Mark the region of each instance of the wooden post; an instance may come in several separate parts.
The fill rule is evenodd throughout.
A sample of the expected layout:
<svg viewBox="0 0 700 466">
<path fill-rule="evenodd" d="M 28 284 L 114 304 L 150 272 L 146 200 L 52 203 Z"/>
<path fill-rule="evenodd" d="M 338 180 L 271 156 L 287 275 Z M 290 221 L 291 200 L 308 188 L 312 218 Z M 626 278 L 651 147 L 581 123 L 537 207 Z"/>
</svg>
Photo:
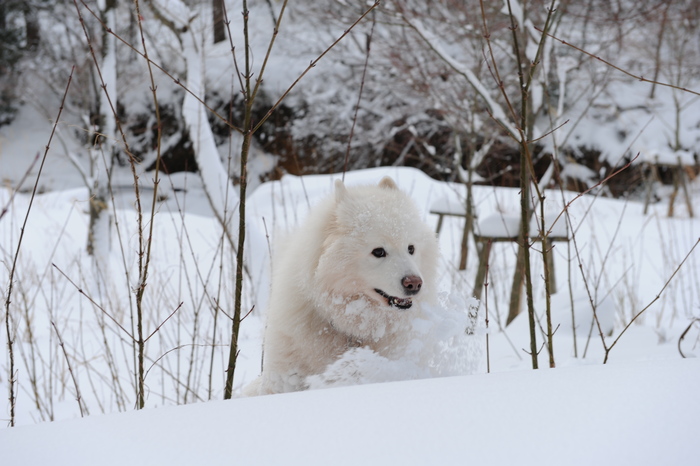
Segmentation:
<svg viewBox="0 0 700 466">
<path fill-rule="evenodd" d="M 475 280 L 473 294 L 478 299 L 480 300 L 484 282 L 486 271 L 492 244 L 492 239 L 477 237 L 475 236 L 476 244 L 479 251 L 479 263 Z"/>
<path fill-rule="evenodd" d="M 673 190 L 671 194 L 669 199 L 669 203 L 667 215 L 669 217 L 674 217 L 674 209 L 675 199 L 678 193 L 681 180 L 680 181 L 680 176 L 679 169 L 680 171 L 680 166 L 676 167 L 671 167 L 672 175 Z"/>
<path fill-rule="evenodd" d="M 506 325 L 510 324 L 517 316 L 520 312 L 522 300 L 522 294 L 524 279 L 525 256 L 523 247 L 519 247 L 518 250 L 510 297 L 509 310 L 507 318 Z M 529 241 L 526 237 L 524 241 Z"/>
<path fill-rule="evenodd" d="M 549 287 L 551 294 L 555 294 L 557 292 L 556 275 L 554 272 L 553 244 L 552 240 L 548 238 L 545 238 L 543 246 L 547 248 L 547 261 L 546 266 L 549 272 L 548 274 L 549 280 Z"/>
<path fill-rule="evenodd" d="M 689 193 L 687 183 L 688 185 L 688 176 L 681 162 L 680 156 L 678 159 L 678 164 L 680 172 L 679 174 L 681 186 L 683 190 L 684 195 L 688 209 L 689 215 L 692 219 L 694 217 L 694 213 L 691 199 Z"/>
<path fill-rule="evenodd" d="M 649 168 L 649 173 L 646 179 L 646 191 L 644 207 L 643 214 L 645 215 L 647 214 L 649 205 L 651 201 L 651 197 L 653 189 L 654 182 L 660 180 L 658 173 L 657 163 L 648 162 L 647 164 Z"/>
</svg>

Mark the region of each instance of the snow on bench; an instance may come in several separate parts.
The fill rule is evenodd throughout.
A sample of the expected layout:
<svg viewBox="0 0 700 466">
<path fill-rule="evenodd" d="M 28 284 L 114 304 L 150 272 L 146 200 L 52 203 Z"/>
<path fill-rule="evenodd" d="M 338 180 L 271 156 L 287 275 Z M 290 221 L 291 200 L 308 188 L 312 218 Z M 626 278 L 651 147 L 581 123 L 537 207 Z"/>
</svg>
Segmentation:
<svg viewBox="0 0 700 466">
<path fill-rule="evenodd" d="M 479 263 L 473 293 L 476 298 L 480 298 L 490 254 L 492 243 L 514 241 L 518 239 L 520 228 L 520 215 L 493 214 L 487 216 L 477 223 L 474 233 L 475 242 L 479 245 Z M 556 293 L 557 288 L 556 284 L 553 255 L 551 251 L 553 241 L 569 241 L 569 232 L 565 215 L 558 213 L 546 213 L 544 219 L 544 235 L 540 235 L 541 229 L 541 219 L 534 215 L 530 222 L 529 237 L 536 238 L 540 241 L 544 240 L 544 247 L 550 252 L 547 256 L 547 266 L 550 272 L 549 277 L 549 285 L 552 293 Z"/>
<path fill-rule="evenodd" d="M 516 240 L 520 231 L 520 216 L 504 214 L 493 214 L 484 218 L 478 222 L 474 232 L 476 237 L 505 241 Z M 559 213 L 546 213 L 544 220 L 544 236 L 553 241 L 563 241 L 568 240 L 568 228 L 565 216 Z M 533 238 L 540 237 L 541 221 L 539 217 L 533 215 L 533 217 L 530 222 L 529 232 L 529 236 Z"/>
<path fill-rule="evenodd" d="M 436 233 L 439 234 L 441 230 L 444 216 L 450 216 L 466 218 L 466 208 L 464 203 L 452 197 L 445 196 L 438 199 L 431 205 L 430 213 L 433 214 L 438 215 L 438 223 L 436 229 Z"/>
<path fill-rule="evenodd" d="M 680 150 L 676 151 L 669 149 L 652 149 L 650 150 L 640 152 L 640 161 L 659 165 L 674 166 L 690 166 L 697 165 L 699 162 L 694 153 L 686 150 Z"/>
</svg>

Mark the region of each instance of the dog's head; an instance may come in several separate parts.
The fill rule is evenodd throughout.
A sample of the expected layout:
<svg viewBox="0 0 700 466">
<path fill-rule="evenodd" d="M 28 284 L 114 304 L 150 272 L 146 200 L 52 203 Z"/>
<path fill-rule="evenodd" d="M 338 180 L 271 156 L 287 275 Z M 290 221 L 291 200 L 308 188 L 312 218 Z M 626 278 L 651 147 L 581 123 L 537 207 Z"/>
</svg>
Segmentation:
<svg viewBox="0 0 700 466">
<path fill-rule="evenodd" d="M 386 324 L 408 318 L 400 314 L 410 312 L 416 302 L 434 297 L 436 268 L 438 253 L 435 233 L 423 222 L 415 205 L 407 195 L 399 190 L 391 178 L 386 177 L 376 186 L 346 188 L 340 181 L 336 182 L 335 206 L 332 220 L 328 225 L 322 252 L 314 279 L 318 290 L 324 293 L 330 319 L 339 330 L 359 337 L 376 336 L 386 330 Z M 328 298 L 333 306 L 328 306 Z"/>
</svg>

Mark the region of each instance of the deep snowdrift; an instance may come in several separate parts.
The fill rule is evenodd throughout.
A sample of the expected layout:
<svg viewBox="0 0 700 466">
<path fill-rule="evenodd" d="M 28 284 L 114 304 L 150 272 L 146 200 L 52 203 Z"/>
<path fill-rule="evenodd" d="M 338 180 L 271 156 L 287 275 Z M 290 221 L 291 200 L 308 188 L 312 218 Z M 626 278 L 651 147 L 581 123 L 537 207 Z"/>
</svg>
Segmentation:
<svg viewBox="0 0 700 466">
<path fill-rule="evenodd" d="M 693 359 L 532 371 L 525 371 L 358 386 L 149 410 L 0 430 L 0 446 L 4 464 L 102 465 L 145 464 L 192 465 L 205 464 L 287 464 L 291 465 L 390 464 L 497 464 L 570 465 L 611 464 L 622 465 L 697 464 L 697 424 L 700 414 L 700 361 Z"/>
</svg>

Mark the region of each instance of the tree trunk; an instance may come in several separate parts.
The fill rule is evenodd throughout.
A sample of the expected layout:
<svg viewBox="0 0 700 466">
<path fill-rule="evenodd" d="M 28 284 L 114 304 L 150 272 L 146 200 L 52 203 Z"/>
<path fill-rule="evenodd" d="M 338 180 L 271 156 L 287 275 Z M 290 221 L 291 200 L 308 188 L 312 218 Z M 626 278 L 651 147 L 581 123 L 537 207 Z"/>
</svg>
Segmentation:
<svg viewBox="0 0 700 466">
<path fill-rule="evenodd" d="M 183 36 L 183 54 L 186 61 L 187 71 L 187 85 L 191 93 L 186 94 L 183 104 L 183 117 L 187 125 L 195 156 L 205 193 L 216 216 L 224 228 L 229 242 L 235 247 L 235 234 L 237 230 L 237 225 L 232 214 L 236 210 L 238 199 L 230 182 L 227 169 L 221 161 L 212 130 L 203 106 L 192 94 L 202 98 L 205 94 L 202 69 L 203 57 L 201 48 L 202 44 L 195 44 L 193 34 L 188 33 Z"/>
<path fill-rule="evenodd" d="M 224 7 L 223 0 L 212 0 L 213 20 L 214 39 L 214 43 L 222 42 L 226 40 L 226 28 L 224 12 Z"/>
<path fill-rule="evenodd" d="M 107 204 L 108 195 L 107 184 L 107 175 L 102 176 L 95 176 L 93 185 L 90 188 L 89 219 L 89 226 L 87 246 L 87 251 L 89 255 L 93 256 L 98 266 L 105 264 L 110 249 L 111 239 L 111 230 L 112 220 L 110 211 Z M 90 155 L 93 160 L 99 159 L 98 150 L 92 150 Z M 100 169 L 96 168 L 93 172 Z"/>
<path fill-rule="evenodd" d="M 117 88 L 116 39 L 112 35 L 103 30 L 100 69 L 105 85 L 98 102 L 99 108 L 97 112 L 100 116 L 97 131 L 98 136 L 95 141 L 95 147 L 89 149 L 90 168 L 88 180 L 88 188 L 90 193 L 89 224 L 87 252 L 96 259 L 98 265 L 103 265 L 109 254 L 111 243 L 111 226 L 112 222 L 111 213 L 107 206 L 109 181 L 107 164 L 111 163 L 115 147 L 114 142 L 116 138 L 116 117 L 112 110 L 112 106 L 116 106 L 117 98 Z M 110 28 L 116 28 L 116 11 L 114 7 L 114 2 L 107 2 L 105 11 L 101 12 L 104 23 Z"/>
</svg>

